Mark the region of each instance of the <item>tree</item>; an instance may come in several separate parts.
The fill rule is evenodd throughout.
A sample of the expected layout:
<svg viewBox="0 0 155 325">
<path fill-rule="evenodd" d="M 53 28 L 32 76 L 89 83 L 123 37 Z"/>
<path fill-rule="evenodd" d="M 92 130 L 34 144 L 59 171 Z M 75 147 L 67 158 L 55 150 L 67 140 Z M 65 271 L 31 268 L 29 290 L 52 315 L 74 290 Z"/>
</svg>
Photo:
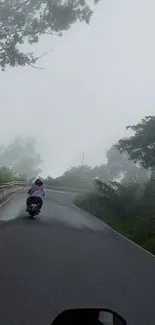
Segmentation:
<svg viewBox="0 0 155 325">
<path fill-rule="evenodd" d="M 94 185 L 94 181 L 92 172 L 93 170 L 90 166 L 86 165 L 82 166 L 72 167 L 68 170 L 62 175 L 61 176 L 54 179 L 50 176 L 47 177 L 44 181 L 46 184 L 51 185 L 58 186 L 62 186 L 74 188 L 85 189 L 93 189 Z"/>
<path fill-rule="evenodd" d="M 5 148 L 3 150 L 0 154 L 0 167 L 4 166 L 11 169 L 17 174 L 22 175 L 29 179 L 33 177 L 35 177 L 39 175 L 40 171 L 41 171 L 39 167 L 42 162 L 40 155 L 40 154 L 37 153 L 36 148 L 36 141 L 33 137 L 29 137 L 25 139 L 19 137 L 14 140 L 14 142 Z"/>
<path fill-rule="evenodd" d="M 0 169 L 0 182 L 1 184 L 5 183 L 10 182 L 14 179 L 14 175 L 12 170 L 8 168 L 4 167 L 3 167 L 1 168 Z"/>
<path fill-rule="evenodd" d="M 141 120 L 141 122 L 136 125 L 131 126 L 127 126 L 127 129 L 131 129 L 134 133 L 134 135 L 128 138 L 123 139 L 119 140 L 118 145 L 117 143 L 116 148 L 120 150 L 120 152 L 127 152 L 129 156 L 129 159 L 135 162 L 135 163 L 139 163 L 142 168 L 146 169 L 150 169 L 154 170 L 155 168 L 155 116 L 146 116 L 145 118 Z"/>
<path fill-rule="evenodd" d="M 78 21 L 87 23 L 88 25 L 93 12 L 86 0 L 14 0 L 0 0 L 0 66 L 2 70 L 5 70 L 6 66 L 24 66 L 27 64 L 33 66 L 39 57 L 34 56 L 33 52 L 29 53 L 23 53 L 21 46 L 25 40 L 30 44 L 37 43 L 41 35 L 46 34 L 62 36 L 63 32 L 71 28 L 72 24 Z M 94 0 L 96 5 L 99 0 Z"/>
<path fill-rule="evenodd" d="M 129 168 L 129 165 L 131 165 L 131 162 L 129 162 L 127 154 L 125 153 L 120 154 L 120 152 L 116 149 L 114 145 L 112 145 L 110 149 L 107 151 L 108 167 L 110 175 L 112 180 L 115 179 L 119 178 L 124 175 Z"/>
<path fill-rule="evenodd" d="M 143 183 L 147 181 L 149 177 L 149 175 L 148 171 L 142 169 L 132 161 L 130 160 L 127 152 L 121 152 L 117 149 L 116 149 L 114 145 L 107 151 L 108 166 L 110 178 L 112 180 L 122 178 L 121 182 L 124 183 L 139 182 Z"/>
<path fill-rule="evenodd" d="M 95 166 L 92 170 L 92 178 L 95 179 L 95 178 L 100 180 L 104 182 L 108 182 L 110 178 L 109 169 L 107 164 L 103 164 L 99 166 Z"/>
<path fill-rule="evenodd" d="M 62 186 L 73 187 L 77 188 L 81 188 L 87 189 L 93 186 L 93 181 L 91 176 L 91 172 L 92 170 L 90 166 L 85 165 L 83 166 L 73 167 L 71 168 L 67 171 L 60 177 L 57 178 L 57 180 L 61 187 Z"/>
</svg>

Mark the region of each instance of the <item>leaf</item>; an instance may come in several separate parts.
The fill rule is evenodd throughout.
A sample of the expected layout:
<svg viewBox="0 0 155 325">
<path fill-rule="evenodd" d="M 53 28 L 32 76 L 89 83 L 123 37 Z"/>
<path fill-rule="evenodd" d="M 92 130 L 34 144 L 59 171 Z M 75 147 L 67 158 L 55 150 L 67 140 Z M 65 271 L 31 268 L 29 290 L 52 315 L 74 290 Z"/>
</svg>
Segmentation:
<svg viewBox="0 0 155 325">
<path fill-rule="evenodd" d="M 46 34 L 62 36 L 64 31 L 66 31 L 70 29 L 72 25 L 79 21 L 89 24 L 93 12 L 85 0 L 69 0 L 65 1 L 61 0 L 6 0 L 8 1 L 0 0 L 0 66 L 3 72 L 8 65 L 13 67 L 18 66 L 33 65 L 39 59 L 31 53 L 25 53 L 19 45 L 23 44 L 27 39 L 30 44 L 39 42 L 39 36 Z M 98 1 L 94 0 L 95 5 Z"/>
<path fill-rule="evenodd" d="M 119 141 L 115 147 L 121 152 L 127 152 L 129 156 L 129 159 L 134 161 L 135 162 L 140 164 L 142 168 L 155 170 L 155 116 L 146 116 L 145 118 L 141 120 L 141 122 L 136 125 L 126 127 L 131 129 L 134 131 L 134 135 L 128 138 L 126 138 L 119 140 Z"/>
</svg>

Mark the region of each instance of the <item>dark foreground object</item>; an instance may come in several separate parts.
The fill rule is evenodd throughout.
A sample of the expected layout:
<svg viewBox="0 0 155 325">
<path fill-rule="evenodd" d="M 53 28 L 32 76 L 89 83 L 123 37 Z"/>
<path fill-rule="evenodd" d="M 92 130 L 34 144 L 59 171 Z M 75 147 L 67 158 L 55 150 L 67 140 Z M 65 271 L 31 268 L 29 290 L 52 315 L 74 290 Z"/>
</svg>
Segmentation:
<svg viewBox="0 0 155 325">
<path fill-rule="evenodd" d="M 34 197 L 32 196 L 28 198 L 27 201 L 27 211 L 29 214 L 31 218 L 33 218 L 40 213 L 41 208 L 43 203 L 41 198 L 37 197 Z"/>
<path fill-rule="evenodd" d="M 51 325 L 84 325 L 82 324 L 89 325 L 127 325 L 126 321 L 119 315 L 111 310 L 107 309 L 99 309 L 95 308 L 93 309 L 80 309 L 68 310 L 63 312 L 55 319 Z"/>
</svg>

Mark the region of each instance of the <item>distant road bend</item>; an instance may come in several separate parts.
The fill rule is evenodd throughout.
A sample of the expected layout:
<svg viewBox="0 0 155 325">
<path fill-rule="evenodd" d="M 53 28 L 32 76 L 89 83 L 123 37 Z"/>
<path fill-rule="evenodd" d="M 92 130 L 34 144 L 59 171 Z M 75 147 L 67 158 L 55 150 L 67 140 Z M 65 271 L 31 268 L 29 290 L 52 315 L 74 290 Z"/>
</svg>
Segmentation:
<svg viewBox="0 0 155 325">
<path fill-rule="evenodd" d="M 7 204 L 0 208 L 0 324 L 9 325 L 49 325 L 55 316 L 65 308 L 86 307 L 108 307 L 116 311 L 126 318 L 129 325 L 149 325 L 155 323 L 155 258 L 148 254 L 110 230 L 99 220 L 77 209 L 73 204 L 73 198 L 75 194 L 51 190 L 47 190 L 43 208 L 41 213 L 35 221 L 29 219 L 25 211 L 26 192 L 21 192 L 13 196 Z"/>
</svg>

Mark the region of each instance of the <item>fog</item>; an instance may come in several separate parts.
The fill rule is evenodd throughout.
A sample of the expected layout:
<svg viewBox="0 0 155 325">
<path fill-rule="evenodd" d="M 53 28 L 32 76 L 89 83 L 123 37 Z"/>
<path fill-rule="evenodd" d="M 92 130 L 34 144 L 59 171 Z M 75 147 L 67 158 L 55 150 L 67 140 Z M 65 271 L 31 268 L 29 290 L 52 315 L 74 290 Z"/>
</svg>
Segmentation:
<svg viewBox="0 0 155 325">
<path fill-rule="evenodd" d="M 0 133 L 1 143 L 6 144 L 11 142 L 17 135 L 28 136 L 34 136 L 39 144 L 37 149 L 44 161 L 43 167 L 43 175 L 57 176 L 73 165 L 80 165 L 83 150 L 85 154 L 85 163 L 93 166 L 104 163 L 106 150 L 115 142 L 126 134 L 125 125 L 137 123 L 143 116 L 154 114 L 155 110 L 155 96 L 154 92 L 155 76 L 155 44 L 154 37 L 155 23 L 154 16 L 155 4 L 153 0 L 146 1 L 142 0 L 101 0 L 101 2 L 97 5 L 90 25 L 77 24 L 61 38 L 46 36 L 42 37 L 40 43 L 31 47 L 38 53 L 49 51 L 37 64 L 42 70 L 29 67 L 21 68 L 9 68 L 4 72 L 0 72 L 1 96 L 1 124 Z"/>
</svg>

